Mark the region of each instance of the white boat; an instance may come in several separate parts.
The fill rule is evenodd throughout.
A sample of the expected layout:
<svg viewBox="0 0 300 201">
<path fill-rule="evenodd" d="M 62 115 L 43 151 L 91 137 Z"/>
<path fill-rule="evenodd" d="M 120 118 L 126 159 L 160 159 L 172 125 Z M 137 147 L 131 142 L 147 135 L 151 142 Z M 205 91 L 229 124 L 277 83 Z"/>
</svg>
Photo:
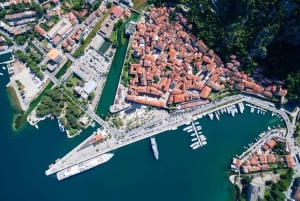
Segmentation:
<svg viewBox="0 0 300 201">
<path fill-rule="evenodd" d="M 193 133 L 192 132 L 191 137 L 196 136 L 196 133 Z"/>
<path fill-rule="evenodd" d="M 3 76 L 4 74 L 0 72 L 0 75 Z"/>
<path fill-rule="evenodd" d="M 195 142 L 190 145 L 191 148 L 195 146 L 197 146 L 195 145 L 199 143 L 200 142 Z"/>
<path fill-rule="evenodd" d="M 202 141 L 202 144 L 203 146 L 207 144 L 207 142 L 206 141 Z"/>
<path fill-rule="evenodd" d="M 196 129 L 197 131 L 202 129 L 202 126 L 197 126 Z"/>
<path fill-rule="evenodd" d="M 193 151 L 194 150 L 202 146 L 202 144 L 198 142 L 199 143 L 192 147 Z"/>
<path fill-rule="evenodd" d="M 159 154 L 156 141 L 155 138 L 156 137 L 150 137 L 151 145 L 155 159 L 158 160 L 159 158 Z"/>
<path fill-rule="evenodd" d="M 199 123 L 200 122 L 195 122 L 194 125 L 198 125 Z"/>
<path fill-rule="evenodd" d="M 57 173 L 56 175 L 58 180 L 62 180 L 75 175 L 82 172 L 86 171 L 92 168 L 102 164 L 106 162 L 112 158 L 114 154 L 110 153 L 106 153 L 87 160 L 74 165 L 58 172 Z"/>
<path fill-rule="evenodd" d="M 230 113 L 230 108 L 228 107 L 226 107 L 226 110 L 229 115 Z"/>
<path fill-rule="evenodd" d="M 243 102 L 239 102 L 238 105 L 240 112 L 241 113 L 245 112 L 244 111 L 244 107 Z"/>
<path fill-rule="evenodd" d="M 58 121 L 59 128 L 61 132 L 64 132 L 65 130 L 64 125 L 61 124 L 59 120 L 60 119 L 57 119 Z"/>
<path fill-rule="evenodd" d="M 199 137 L 201 141 L 207 140 L 206 139 L 206 137 L 204 135 L 200 135 Z"/>
<path fill-rule="evenodd" d="M 38 125 L 36 124 L 34 125 L 36 129 L 39 129 Z"/>
<path fill-rule="evenodd" d="M 188 133 L 193 131 L 192 127 L 191 129 L 187 130 Z"/>
<path fill-rule="evenodd" d="M 1 68 L 4 70 L 6 70 L 6 67 L 4 66 Z"/>
<path fill-rule="evenodd" d="M 192 128 L 192 126 L 188 126 L 188 127 L 183 128 L 183 131 L 187 131 L 187 130 Z"/>
<path fill-rule="evenodd" d="M 198 138 L 193 138 L 192 141 L 196 141 L 197 139 Z"/>
<path fill-rule="evenodd" d="M 171 130 L 177 130 L 177 127 L 172 127 Z"/>
</svg>

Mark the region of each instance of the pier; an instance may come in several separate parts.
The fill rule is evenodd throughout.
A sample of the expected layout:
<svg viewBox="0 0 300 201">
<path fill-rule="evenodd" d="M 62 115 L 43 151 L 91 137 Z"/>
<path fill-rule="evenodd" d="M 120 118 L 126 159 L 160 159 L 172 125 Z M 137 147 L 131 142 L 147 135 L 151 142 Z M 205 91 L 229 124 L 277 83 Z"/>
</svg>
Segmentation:
<svg viewBox="0 0 300 201">
<path fill-rule="evenodd" d="M 93 118 L 97 122 L 111 135 L 111 139 L 94 146 L 90 146 L 77 152 L 77 149 L 93 137 L 94 136 L 90 136 L 61 159 L 54 164 L 52 164 L 46 172 L 46 175 L 50 175 L 64 169 L 88 159 L 119 148 L 127 145 L 150 137 L 169 130 L 172 128 L 187 124 L 194 120 L 210 113 L 240 102 L 247 102 L 270 111 L 280 116 L 286 124 L 286 131 L 283 135 L 286 137 L 292 136 L 294 131 L 294 127 L 290 121 L 287 114 L 283 110 L 275 108 L 273 104 L 259 99 L 242 95 L 235 95 L 223 99 L 219 101 L 208 104 L 204 107 L 200 107 L 194 110 L 176 116 L 171 116 L 167 118 L 162 118 L 156 119 L 133 130 L 129 131 L 122 131 L 111 127 L 93 111 L 88 110 L 87 114 Z"/>
<path fill-rule="evenodd" d="M 197 139 L 200 144 L 200 146 L 203 146 L 203 144 L 199 136 L 199 134 L 197 130 L 193 121 L 191 122 L 192 126 L 192 127 L 196 135 Z"/>
</svg>

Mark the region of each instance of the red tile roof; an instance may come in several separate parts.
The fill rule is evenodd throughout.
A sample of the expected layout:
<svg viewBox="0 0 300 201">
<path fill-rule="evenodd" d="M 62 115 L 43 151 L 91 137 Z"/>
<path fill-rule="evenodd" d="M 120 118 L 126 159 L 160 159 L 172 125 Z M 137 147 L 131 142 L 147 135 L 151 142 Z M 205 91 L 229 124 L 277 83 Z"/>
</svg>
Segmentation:
<svg viewBox="0 0 300 201">
<path fill-rule="evenodd" d="M 210 87 L 206 86 L 204 86 L 204 87 L 200 94 L 200 97 L 205 99 L 208 98 L 208 97 L 210 94 L 212 90 Z"/>
<path fill-rule="evenodd" d="M 44 36 L 46 33 L 46 32 L 43 28 L 38 25 L 35 25 L 35 31 L 37 31 L 40 35 Z"/>
</svg>

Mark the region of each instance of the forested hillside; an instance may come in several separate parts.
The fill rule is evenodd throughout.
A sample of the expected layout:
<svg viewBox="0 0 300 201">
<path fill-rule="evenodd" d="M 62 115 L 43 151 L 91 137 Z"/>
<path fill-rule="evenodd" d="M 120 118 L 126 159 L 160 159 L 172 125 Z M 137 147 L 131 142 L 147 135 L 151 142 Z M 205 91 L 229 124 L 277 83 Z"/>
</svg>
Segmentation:
<svg viewBox="0 0 300 201">
<path fill-rule="evenodd" d="M 188 9 L 186 15 L 193 26 L 192 32 L 197 36 L 203 39 L 205 43 L 215 50 L 226 61 L 229 54 L 233 53 L 238 55 L 242 64 L 242 70 L 251 73 L 256 67 L 264 67 L 266 76 L 274 77 L 286 80 L 286 87 L 289 91 L 289 98 L 299 99 L 300 95 L 300 12 L 300 0 L 202 0 L 151 0 L 149 1 L 157 6 L 164 4 L 177 7 L 177 12 L 185 12 L 180 8 L 184 4 Z"/>
</svg>

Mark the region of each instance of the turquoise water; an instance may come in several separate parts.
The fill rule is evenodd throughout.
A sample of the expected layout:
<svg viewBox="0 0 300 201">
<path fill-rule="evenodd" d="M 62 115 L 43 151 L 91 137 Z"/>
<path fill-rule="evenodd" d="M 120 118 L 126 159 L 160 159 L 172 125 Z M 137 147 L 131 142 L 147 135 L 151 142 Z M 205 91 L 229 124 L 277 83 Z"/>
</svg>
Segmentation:
<svg viewBox="0 0 300 201">
<path fill-rule="evenodd" d="M 156 137 L 160 154 L 160 158 L 157 162 L 152 155 L 148 139 L 138 142 L 117 150 L 114 157 L 107 163 L 82 174 L 77 175 L 68 179 L 58 182 L 54 176 L 45 177 L 44 172 L 50 163 L 60 156 L 64 155 L 92 132 L 91 128 L 74 139 L 67 139 L 64 134 L 60 133 L 56 121 L 46 120 L 40 123 L 38 130 L 33 127 L 27 126 L 20 132 L 14 133 L 11 126 L 13 117 L 5 86 L 8 79 L 1 75 L 0 80 L 1 111 L 0 116 L 1 125 L 0 134 L 0 151 L 1 155 L 0 176 L 1 185 L 0 196 L 0 201 L 18 201 L 22 200 L 39 201 L 67 200 L 78 201 L 160 201 L 170 200 L 175 201 L 223 201 L 231 200 L 232 187 L 227 178 L 228 167 L 233 156 L 242 152 L 243 146 L 249 143 L 270 124 L 277 125 L 280 121 L 272 117 L 269 113 L 265 115 L 251 114 L 247 111 L 242 115 L 237 115 L 233 118 L 228 115 L 221 116 L 220 121 L 212 121 L 205 117 L 199 120 L 203 128 L 202 133 L 206 135 L 208 144 L 200 149 L 194 151 L 189 147 L 191 138 L 187 133 L 182 132 L 182 128 L 161 134 Z"/>
</svg>

